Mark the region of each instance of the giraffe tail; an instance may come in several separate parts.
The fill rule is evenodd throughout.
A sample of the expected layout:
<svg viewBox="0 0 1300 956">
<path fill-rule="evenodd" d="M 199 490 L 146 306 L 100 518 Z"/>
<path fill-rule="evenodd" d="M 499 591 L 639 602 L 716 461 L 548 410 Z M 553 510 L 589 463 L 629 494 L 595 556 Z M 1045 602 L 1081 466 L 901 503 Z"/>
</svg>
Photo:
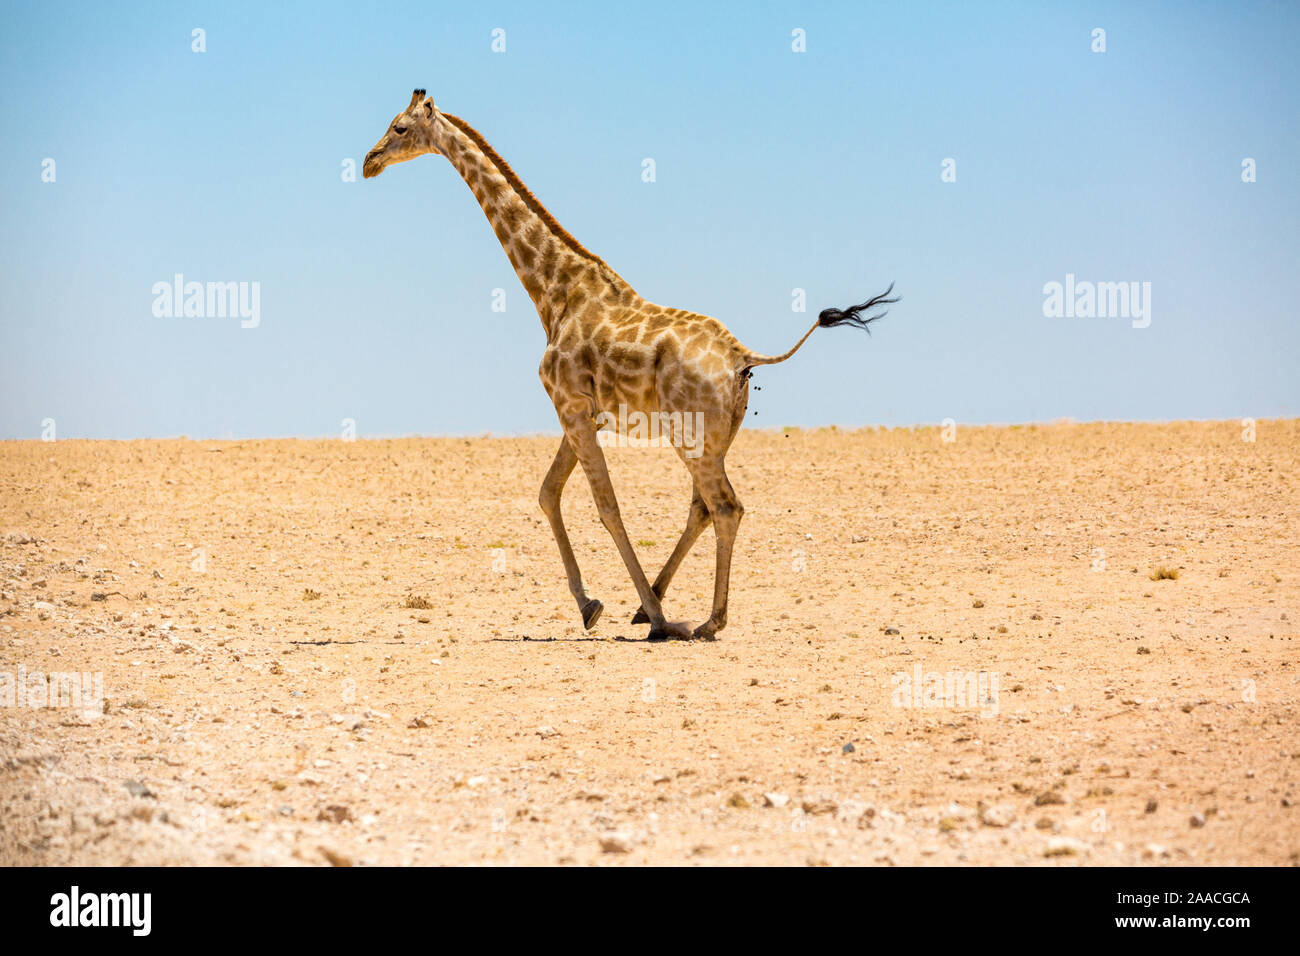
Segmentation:
<svg viewBox="0 0 1300 956">
<path fill-rule="evenodd" d="M 865 315 L 878 307 L 898 302 L 900 297 L 890 297 L 894 287 L 892 282 L 885 291 L 860 304 L 851 306 L 845 309 L 827 308 L 820 313 L 817 321 L 791 349 L 779 356 L 768 356 L 750 352 L 746 359 L 746 371 L 754 366 L 778 364 L 785 361 L 794 355 L 813 332 L 822 327 L 829 328 L 841 326 L 849 326 L 868 331 L 871 323 L 887 315 L 887 310 L 875 314 Z"/>
</svg>

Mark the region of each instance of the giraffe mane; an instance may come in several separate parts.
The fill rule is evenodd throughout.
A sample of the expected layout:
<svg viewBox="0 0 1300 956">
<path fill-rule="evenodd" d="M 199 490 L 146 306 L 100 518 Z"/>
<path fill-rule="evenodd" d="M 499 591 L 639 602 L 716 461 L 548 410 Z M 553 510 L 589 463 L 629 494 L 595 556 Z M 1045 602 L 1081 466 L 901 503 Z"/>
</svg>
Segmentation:
<svg viewBox="0 0 1300 956">
<path fill-rule="evenodd" d="M 530 209 L 539 216 L 550 231 L 575 253 L 589 260 L 621 282 L 621 277 L 602 259 L 584 246 L 562 226 L 523 182 L 506 161 L 477 130 L 460 117 L 440 111 L 440 115 L 466 134 L 492 163 L 496 166 L 511 187 Z"/>
</svg>

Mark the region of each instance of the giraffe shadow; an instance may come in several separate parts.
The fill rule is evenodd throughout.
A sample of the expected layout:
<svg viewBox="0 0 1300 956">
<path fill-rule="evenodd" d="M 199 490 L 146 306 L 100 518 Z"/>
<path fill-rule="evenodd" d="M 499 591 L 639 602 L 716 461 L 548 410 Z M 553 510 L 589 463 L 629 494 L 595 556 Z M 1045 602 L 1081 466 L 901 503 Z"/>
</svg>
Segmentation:
<svg viewBox="0 0 1300 956">
<path fill-rule="evenodd" d="M 523 643 L 585 643 L 589 642 L 602 643 L 611 643 L 650 644 L 661 643 L 657 641 L 651 641 L 648 637 L 632 638 L 620 635 L 612 637 L 592 636 L 570 637 L 534 637 L 530 636 L 512 637 L 495 637 L 488 640 L 492 642 Z"/>
</svg>

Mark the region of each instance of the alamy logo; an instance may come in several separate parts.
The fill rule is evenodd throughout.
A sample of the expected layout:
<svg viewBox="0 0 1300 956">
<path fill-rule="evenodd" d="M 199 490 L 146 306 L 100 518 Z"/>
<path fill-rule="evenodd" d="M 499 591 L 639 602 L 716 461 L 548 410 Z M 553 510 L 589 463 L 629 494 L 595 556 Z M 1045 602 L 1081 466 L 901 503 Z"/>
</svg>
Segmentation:
<svg viewBox="0 0 1300 956">
<path fill-rule="evenodd" d="M 978 710 L 981 717 L 993 717 L 999 713 L 998 693 L 999 685 L 998 672 L 926 671 L 920 662 L 916 662 L 911 673 L 904 671 L 897 672 L 891 679 L 892 688 L 891 703 L 897 709 L 961 709 Z"/>
<path fill-rule="evenodd" d="M 101 672 L 54 672 L 28 671 L 24 665 L 18 665 L 16 672 L 0 671 L 0 707 L 67 708 L 80 710 L 84 718 L 96 717 L 103 713 L 103 680 Z"/>
<path fill-rule="evenodd" d="M 1043 286 L 1043 316 L 1051 318 L 1069 317 L 1090 318 L 1129 318 L 1133 328 L 1147 328 L 1151 322 L 1151 285 L 1150 281 L 1106 282 L 1076 281 L 1074 273 L 1068 273 L 1063 284 L 1052 280 Z"/>
<path fill-rule="evenodd" d="M 56 893 L 51 898 L 50 924 L 55 927 L 131 927 L 135 936 L 149 936 L 151 929 L 151 893 L 81 893 L 78 886 L 73 885 L 69 893 Z"/>
<path fill-rule="evenodd" d="M 215 318 L 238 317 L 242 328 L 256 328 L 260 323 L 260 281 L 201 282 L 185 280 L 183 274 L 176 273 L 171 282 L 161 281 L 154 283 L 151 290 L 154 297 L 152 308 L 153 316 L 161 318 Z"/>
<path fill-rule="evenodd" d="M 684 448 L 684 457 L 693 459 L 702 457 L 705 425 L 703 412 L 659 412 L 650 414 L 640 411 L 629 411 L 627 404 L 619 404 L 617 413 L 602 411 L 595 417 L 598 441 L 601 447 L 660 447 L 666 445 Z"/>
</svg>

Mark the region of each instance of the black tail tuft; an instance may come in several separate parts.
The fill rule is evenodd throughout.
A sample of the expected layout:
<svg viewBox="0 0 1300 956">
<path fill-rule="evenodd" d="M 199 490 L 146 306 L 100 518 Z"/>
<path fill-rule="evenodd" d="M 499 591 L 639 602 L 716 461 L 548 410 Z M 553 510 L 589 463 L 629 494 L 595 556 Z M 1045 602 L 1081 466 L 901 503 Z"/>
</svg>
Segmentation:
<svg viewBox="0 0 1300 956">
<path fill-rule="evenodd" d="M 855 305 L 843 310 L 831 308 L 825 309 L 819 314 L 818 325 L 822 327 L 834 327 L 846 325 L 869 331 L 870 323 L 887 315 L 887 310 L 874 315 L 863 316 L 863 314 L 879 306 L 892 304 L 899 301 L 899 297 L 889 298 L 894 286 L 892 282 L 884 292 L 859 305 Z"/>
</svg>

